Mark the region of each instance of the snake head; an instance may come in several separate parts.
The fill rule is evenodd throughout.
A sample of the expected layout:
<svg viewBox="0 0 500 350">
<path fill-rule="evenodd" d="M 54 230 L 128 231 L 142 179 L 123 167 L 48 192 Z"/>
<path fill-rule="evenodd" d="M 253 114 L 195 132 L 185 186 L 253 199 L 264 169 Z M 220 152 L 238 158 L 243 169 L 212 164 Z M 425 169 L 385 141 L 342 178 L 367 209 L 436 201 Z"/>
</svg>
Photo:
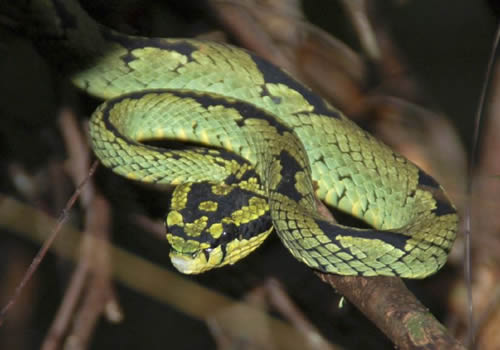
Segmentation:
<svg viewBox="0 0 500 350">
<path fill-rule="evenodd" d="M 243 258 L 258 247 L 272 231 L 272 226 L 267 199 L 260 193 L 251 191 L 242 184 L 228 185 L 203 182 L 204 183 L 190 183 L 177 186 L 172 195 L 171 207 L 166 219 L 167 238 L 171 246 L 170 258 L 174 266 L 181 272 L 187 274 L 195 274 L 236 262 Z"/>
</svg>

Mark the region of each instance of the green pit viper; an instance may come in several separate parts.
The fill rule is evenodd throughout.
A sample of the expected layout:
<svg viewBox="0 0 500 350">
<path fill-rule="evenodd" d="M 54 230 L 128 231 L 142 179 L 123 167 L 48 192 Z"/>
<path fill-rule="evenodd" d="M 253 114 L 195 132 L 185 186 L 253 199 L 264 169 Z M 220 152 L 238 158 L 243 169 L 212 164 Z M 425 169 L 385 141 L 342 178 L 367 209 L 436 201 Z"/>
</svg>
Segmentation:
<svg viewBox="0 0 500 350">
<path fill-rule="evenodd" d="M 434 273 L 444 265 L 456 235 L 458 219 L 456 212 L 441 186 L 426 173 L 357 126 L 331 105 L 285 72 L 252 53 L 226 44 L 186 39 L 149 38 L 125 35 L 97 23 L 73 0 L 30 0 L 30 34 L 43 52 L 68 71 L 73 83 L 89 94 L 106 100 L 94 113 L 90 121 L 90 137 L 93 150 L 103 164 L 122 176 L 147 183 L 177 185 L 166 221 L 171 261 L 183 273 L 197 273 L 216 267 L 234 263 L 258 247 L 274 228 L 283 243 L 293 256 L 315 270 L 344 275 L 395 275 L 407 278 L 422 278 Z M 347 212 L 371 225 L 371 229 L 361 229 L 329 223 L 318 214 L 315 196 L 331 206 Z M 157 140 L 186 141 L 186 148 L 161 148 L 144 142 Z"/>
</svg>

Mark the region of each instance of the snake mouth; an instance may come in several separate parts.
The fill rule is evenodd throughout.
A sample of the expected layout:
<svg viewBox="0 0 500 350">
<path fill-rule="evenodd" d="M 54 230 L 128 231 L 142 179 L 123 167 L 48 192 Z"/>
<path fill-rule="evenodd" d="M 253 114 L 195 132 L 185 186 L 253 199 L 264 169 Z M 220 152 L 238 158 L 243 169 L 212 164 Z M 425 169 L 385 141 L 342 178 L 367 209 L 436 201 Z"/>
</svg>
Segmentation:
<svg viewBox="0 0 500 350">
<path fill-rule="evenodd" d="M 270 229 L 249 239 L 240 240 L 236 239 L 225 244 L 199 250 L 192 252 L 181 252 L 172 248 L 169 254 L 170 259 L 174 267 L 180 272 L 184 274 L 198 274 L 209 270 L 227 265 L 232 265 L 238 261 L 245 257 L 261 245 L 274 228 L 272 226 Z"/>
<path fill-rule="evenodd" d="M 184 274 L 194 274 L 199 273 L 201 272 L 198 266 L 198 268 L 197 268 L 196 264 L 194 264 L 192 259 L 179 253 L 175 252 L 171 252 L 170 254 L 170 258 L 173 265 L 178 271 Z"/>
<path fill-rule="evenodd" d="M 208 251 L 207 249 L 198 251 L 191 253 L 180 252 L 172 248 L 169 255 L 172 264 L 178 271 L 184 274 L 198 274 L 217 267 L 224 265 L 224 255 L 220 246 L 216 248 Z"/>
<path fill-rule="evenodd" d="M 196 253 L 194 254 L 187 254 L 171 250 L 169 255 L 171 262 L 176 269 L 180 272 L 184 274 L 198 274 L 203 272 L 207 270 L 207 261 L 203 254 Z"/>
</svg>

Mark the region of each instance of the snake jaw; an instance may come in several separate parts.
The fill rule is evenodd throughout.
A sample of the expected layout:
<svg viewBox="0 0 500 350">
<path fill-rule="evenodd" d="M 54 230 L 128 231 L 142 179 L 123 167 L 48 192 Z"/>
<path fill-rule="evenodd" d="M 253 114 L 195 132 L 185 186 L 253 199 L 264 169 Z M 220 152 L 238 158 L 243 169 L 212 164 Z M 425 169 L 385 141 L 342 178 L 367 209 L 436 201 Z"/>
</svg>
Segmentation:
<svg viewBox="0 0 500 350">
<path fill-rule="evenodd" d="M 203 272 L 203 269 L 200 269 L 200 267 L 203 267 L 203 263 L 197 262 L 197 259 L 193 259 L 189 257 L 176 252 L 172 251 L 169 256 L 174 267 L 180 272 L 184 274 L 195 274 Z"/>
<path fill-rule="evenodd" d="M 267 237 L 272 232 L 273 226 L 267 230 L 248 239 L 236 239 L 224 244 L 214 247 L 207 248 L 188 253 L 179 251 L 175 249 L 171 249 L 169 256 L 174 267 L 180 272 L 184 274 L 198 274 L 216 268 L 234 264 L 248 255 L 263 243 Z"/>
<path fill-rule="evenodd" d="M 180 272 L 184 274 L 198 274 L 214 268 L 222 266 L 226 263 L 223 262 L 225 255 L 221 246 L 218 247 L 201 250 L 188 254 L 179 252 L 173 249 L 170 252 L 169 257 L 174 267 Z"/>
</svg>

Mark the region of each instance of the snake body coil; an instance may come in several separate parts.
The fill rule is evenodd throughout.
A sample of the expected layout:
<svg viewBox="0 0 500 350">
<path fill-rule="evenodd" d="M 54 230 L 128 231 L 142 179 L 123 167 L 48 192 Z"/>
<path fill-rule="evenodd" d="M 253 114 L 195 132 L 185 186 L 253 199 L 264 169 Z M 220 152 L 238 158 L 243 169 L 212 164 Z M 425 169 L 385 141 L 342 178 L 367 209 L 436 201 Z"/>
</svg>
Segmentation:
<svg viewBox="0 0 500 350">
<path fill-rule="evenodd" d="M 435 272 L 444 265 L 457 231 L 457 215 L 440 185 L 424 172 L 361 129 L 322 99 L 278 68 L 251 53 L 229 45 L 185 39 L 165 39 L 134 37 L 121 34 L 97 24 L 73 1 L 51 0 L 34 0 L 31 8 L 44 34 L 39 34 L 41 46 L 56 46 L 79 68 L 71 73 L 72 82 L 89 93 L 108 100 L 92 115 L 90 127 L 92 147 L 102 163 L 121 175 L 144 182 L 178 184 L 167 220 L 170 230 L 167 236 L 173 248 L 171 254 L 174 265 L 183 272 L 192 273 L 235 262 L 257 247 L 270 232 L 270 220 L 283 243 L 297 259 L 318 270 L 347 275 L 396 275 L 409 278 L 422 278 Z M 331 224 L 322 219 L 316 211 L 315 194 L 327 204 L 348 212 L 372 225 L 374 229 L 360 229 Z M 187 149 L 160 149 L 139 142 L 160 139 L 187 141 L 191 143 Z"/>
</svg>

